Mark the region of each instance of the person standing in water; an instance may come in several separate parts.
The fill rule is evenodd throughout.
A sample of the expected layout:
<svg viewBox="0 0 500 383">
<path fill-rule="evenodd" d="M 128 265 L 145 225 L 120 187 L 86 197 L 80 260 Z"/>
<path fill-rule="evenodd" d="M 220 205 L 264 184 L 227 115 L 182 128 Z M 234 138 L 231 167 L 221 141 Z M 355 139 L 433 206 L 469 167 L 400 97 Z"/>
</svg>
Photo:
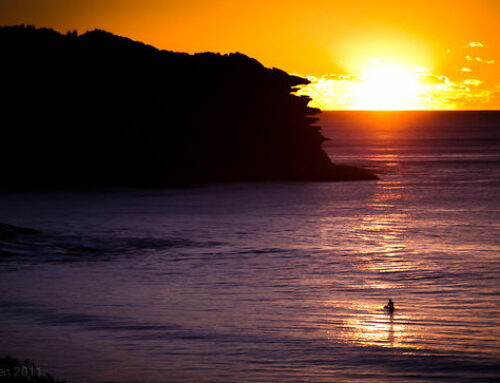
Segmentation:
<svg viewBox="0 0 500 383">
<path fill-rule="evenodd" d="M 386 309 L 389 313 L 393 313 L 395 308 L 394 309 L 394 305 L 392 299 L 389 299 L 388 303 L 385 307 L 384 305 L 384 309 Z"/>
</svg>

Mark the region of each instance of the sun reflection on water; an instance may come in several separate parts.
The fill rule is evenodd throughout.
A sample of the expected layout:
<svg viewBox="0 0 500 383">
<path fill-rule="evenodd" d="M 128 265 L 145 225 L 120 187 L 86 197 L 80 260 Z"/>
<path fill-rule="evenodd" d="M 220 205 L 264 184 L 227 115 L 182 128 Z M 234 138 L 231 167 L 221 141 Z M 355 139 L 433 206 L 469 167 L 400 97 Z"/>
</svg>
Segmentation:
<svg viewBox="0 0 500 383">
<path fill-rule="evenodd" d="M 379 306 L 371 304 L 366 305 L 356 305 L 351 308 L 354 312 L 344 321 L 343 325 L 342 338 L 345 342 L 365 346 L 372 346 L 402 348 L 410 347 L 405 341 L 408 331 L 406 323 L 408 319 L 404 315 L 396 314 L 389 314 L 383 311 Z"/>
<path fill-rule="evenodd" d="M 361 238 L 364 243 L 360 251 L 364 269 L 380 273 L 408 271 L 415 268 L 412 259 L 405 256 L 407 247 L 406 236 L 408 228 L 407 224 L 412 209 L 402 208 L 401 200 L 408 197 L 404 186 L 401 181 L 382 182 L 378 182 L 378 187 L 371 199 L 368 206 L 368 213 L 363 217 L 359 229 Z M 376 288 L 383 288 L 389 285 L 384 283 L 371 283 Z"/>
<path fill-rule="evenodd" d="M 432 236 L 424 236 L 429 223 L 421 221 L 422 213 L 418 208 L 418 202 L 422 197 L 411 182 L 394 179 L 380 181 L 370 190 L 357 217 L 346 217 L 336 211 L 324 216 L 320 222 L 318 231 L 324 244 L 328 260 L 327 267 L 317 269 L 320 276 L 314 283 L 328 283 L 329 291 L 322 303 L 325 312 L 323 334 L 331 341 L 341 341 L 354 347 L 381 347 L 388 351 L 406 355 L 455 355 L 464 351 L 480 354 L 491 354 L 493 336 L 487 332 L 471 331 L 470 324 L 481 320 L 471 317 L 470 307 L 455 304 L 467 293 L 449 277 L 457 273 L 467 273 L 462 266 L 451 259 L 446 259 L 446 263 L 451 270 L 443 271 L 441 254 L 443 244 Z M 392 316 L 382 309 L 388 298 L 394 299 L 397 308 Z M 341 249 L 336 248 L 339 232 L 335 227 L 341 227 L 340 234 L 346 237 Z M 346 262 L 338 261 L 339 254 L 346 256 Z M 482 346 L 471 346 L 475 341 Z M 433 295 L 421 294 L 428 291 Z"/>
<path fill-rule="evenodd" d="M 357 229 L 362 243 L 359 250 L 359 268 L 367 272 L 363 284 L 364 289 L 373 289 L 389 296 L 391 291 L 400 287 L 401 282 L 391 276 L 396 274 L 401 275 L 418 267 L 413 257 L 407 255 L 407 223 L 412 213 L 411 209 L 407 209 L 402 201 L 408 197 L 405 185 L 398 181 L 380 181 L 375 192 L 368 203 L 366 212 Z M 364 346 L 375 346 L 397 348 L 416 348 L 408 339 L 411 331 L 408 327 L 409 319 L 403 312 L 396 311 L 393 315 L 383 311 L 381 303 L 359 302 L 350 305 L 346 316 L 343 321 L 341 338 L 348 343 Z M 393 158 L 394 166 L 398 165 L 397 158 Z"/>
</svg>

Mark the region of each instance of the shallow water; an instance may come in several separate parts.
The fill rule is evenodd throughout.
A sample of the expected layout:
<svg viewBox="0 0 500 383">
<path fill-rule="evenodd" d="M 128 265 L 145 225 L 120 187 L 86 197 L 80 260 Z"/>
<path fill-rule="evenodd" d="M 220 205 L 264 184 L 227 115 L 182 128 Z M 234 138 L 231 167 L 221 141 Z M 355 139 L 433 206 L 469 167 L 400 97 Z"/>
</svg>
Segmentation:
<svg viewBox="0 0 500 383">
<path fill-rule="evenodd" d="M 499 237 L 500 131 L 498 115 L 427 114 L 423 113 L 375 114 L 329 113 L 321 116 L 325 134 L 333 139 L 324 146 L 335 162 L 367 166 L 381 173 L 379 182 L 220 184 L 185 190 L 111 190 L 68 192 L 0 194 L 0 222 L 36 228 L 41 234 L 21 234 L 13 240 L 0 242 L 0 324 L 0 352 L 34 360 L 46 371 L 71 382 L 292 381 L 327 382 L 484 382 L 500 380 L 500 241 Z M 396 310 L 392 317 L 381 309 L 390 296 L 395 302 Z"/>
</svg>

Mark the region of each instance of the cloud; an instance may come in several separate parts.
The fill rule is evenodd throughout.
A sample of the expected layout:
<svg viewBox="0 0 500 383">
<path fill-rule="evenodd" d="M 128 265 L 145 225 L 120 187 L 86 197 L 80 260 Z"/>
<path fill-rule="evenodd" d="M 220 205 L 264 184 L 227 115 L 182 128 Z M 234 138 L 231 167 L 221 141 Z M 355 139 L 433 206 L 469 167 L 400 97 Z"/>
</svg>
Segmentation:
<svg viewBox="0 0 500 383">
<path fill-rule="evenodd" d="M 459 82 L 455 83 L 450 83 L 448 87 L 446 88 L 446 92 L 450 95 L 452 95 L 458 93 L 468 93 L 470 92 L 470 88 L 463 82 Z"/>
<path fill-rule="evenodd" d="M 312 76 L 306 76 L 298 74 L 293 74 L 300 77 L 306 78 L 313 84 L 317 84 L 322 83 L 320 84 L 334 83 L 357 82 L 361 82 L 364 80 L 358 76 L 353 74 L 343 75 L 330 74 L 324 75 L 320 77 Z"/>
<path fill-rule="evenodd" d="M 447 77 L 445 76 L 439 76 L 431 74 L 420 74 L 419 77 L 419 83 L 423 84 L 424 85 L 443 85 L 448 83 L 449 81 Z"/>
<path fill-rule="evenodd" d="M 414 70 L 419 73 L 423 73 L 430 72 L 430 69 L 425 67 L 420 66 L 416 66 L 415 65 Z"/>
<path fill-rule="evenodd" d="M 469 46 L 473 48 L 478 47 L 484 47 L 484 44 L 480 42 L 471 42 L 470 41 Z"/>
<path fill-rule="evenodd" d="M 449 81 L 445 86 L 433 87 L 428 87 L 427 91 L 422 96 L 424 104 L 433 109 L 453 109 L 470 108 L 481 109 L 489 103 L 494 93 L 491 90 L 478 88 L 483 82 L 476 79 L 469 79 L 461 82 L 453 82 Z"/>
<path fill-rule="evenodd" d="M 362 81 L 362 79 L 356 75 L 351 74 L 347 75 L 339 75 L 329 74 L 331 75 L 326 75 L 322 76 L 322 79 L 325 80 L 340 82 L 350 81 L 354 81 L 358 82 Z"/>
<path fill-rule="evenodd" d="M 471 54 L 471 47 L 475 49 L 481 46 L 475 44 L 475 46 L 467 45 L 468 51 L 456 50 L 445 67 L 431 69 L 421 66 L 413 66 L 412 75 L 418 80 L 415 84 L 415 93 L 409 99 L 415 109 L 490 109 L 494 107 L 500 110 L 500 84 L 486 76 L 493 67 L 487 68 L 488 64 L 496 64 L 495 60 L 485 59 L 488 55 L 477 50 Z M 313 98 L 311 105 L 325 110 L 352 109 L 358 109 L 364 102 L 377 104 L 377 97 L 382 97 L 386 89 L 383 81 L 379 84 L 380 92 L 369 83 L 370 78 L 365 78 L 361 73 L 350 74 L 340 70 L 327 75 L 315 77 L 307 77 L 313 82 L 305 87 L 301 88 L 297 94 L 307 95 Z"/>
<path fill-rule="evenodd" d="M 479 57 L 477 57 L 474 59 L 478 62 L 486 64 L 494 64 L 495 62 L 495 60 L 485 60 Z"/>
<path fill-rule="evenodd" d="M 467 85 L 471 85 L 476 87 L 484 83 L 483 81 L 476 79 L 467 79 L 463 82 Z"/>
<path fill-rule="evenodd" d="M 321 77 L 307 76 L 311 83 L 298 89 L 296 93 L 298 95 L 306 95 L 313 98 L 310 106 L 320 108 L 324 110 L 349 109 L 349 107 L 352 102 L 350 88 L 356 84 L 355 80 L 350 81 L 346 79 L 354 78 L 357 76 L 351 76 L 326 75 Z"/>
</svg>

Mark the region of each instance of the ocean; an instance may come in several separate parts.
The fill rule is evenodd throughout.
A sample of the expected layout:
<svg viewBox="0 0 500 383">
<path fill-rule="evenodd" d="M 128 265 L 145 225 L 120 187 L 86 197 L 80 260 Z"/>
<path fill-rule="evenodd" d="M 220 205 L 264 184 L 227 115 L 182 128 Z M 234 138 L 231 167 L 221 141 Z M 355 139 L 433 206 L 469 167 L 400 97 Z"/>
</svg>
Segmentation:
<svg viewBox="0 0 500 383">
<path fill-rule="evenodd" d="M 500 372 L 500 112 L 324 112 L 319 121 L 328 140 L 323 146 L 334 162 L 365 167 L 379 173 L 380 181 L 327 183 L 285 182 L 211 184 L 189 189 L 119 189 L 0 192 L 0 223 L 37 229 L 2 236 L 0 244 L 0 354 L 34 360 L 43 372 L 71 382 L 370 382 L 499 382 Z M 391 297 L 397 309 L 390 315 L 382 308 Z"/>
</svg>

